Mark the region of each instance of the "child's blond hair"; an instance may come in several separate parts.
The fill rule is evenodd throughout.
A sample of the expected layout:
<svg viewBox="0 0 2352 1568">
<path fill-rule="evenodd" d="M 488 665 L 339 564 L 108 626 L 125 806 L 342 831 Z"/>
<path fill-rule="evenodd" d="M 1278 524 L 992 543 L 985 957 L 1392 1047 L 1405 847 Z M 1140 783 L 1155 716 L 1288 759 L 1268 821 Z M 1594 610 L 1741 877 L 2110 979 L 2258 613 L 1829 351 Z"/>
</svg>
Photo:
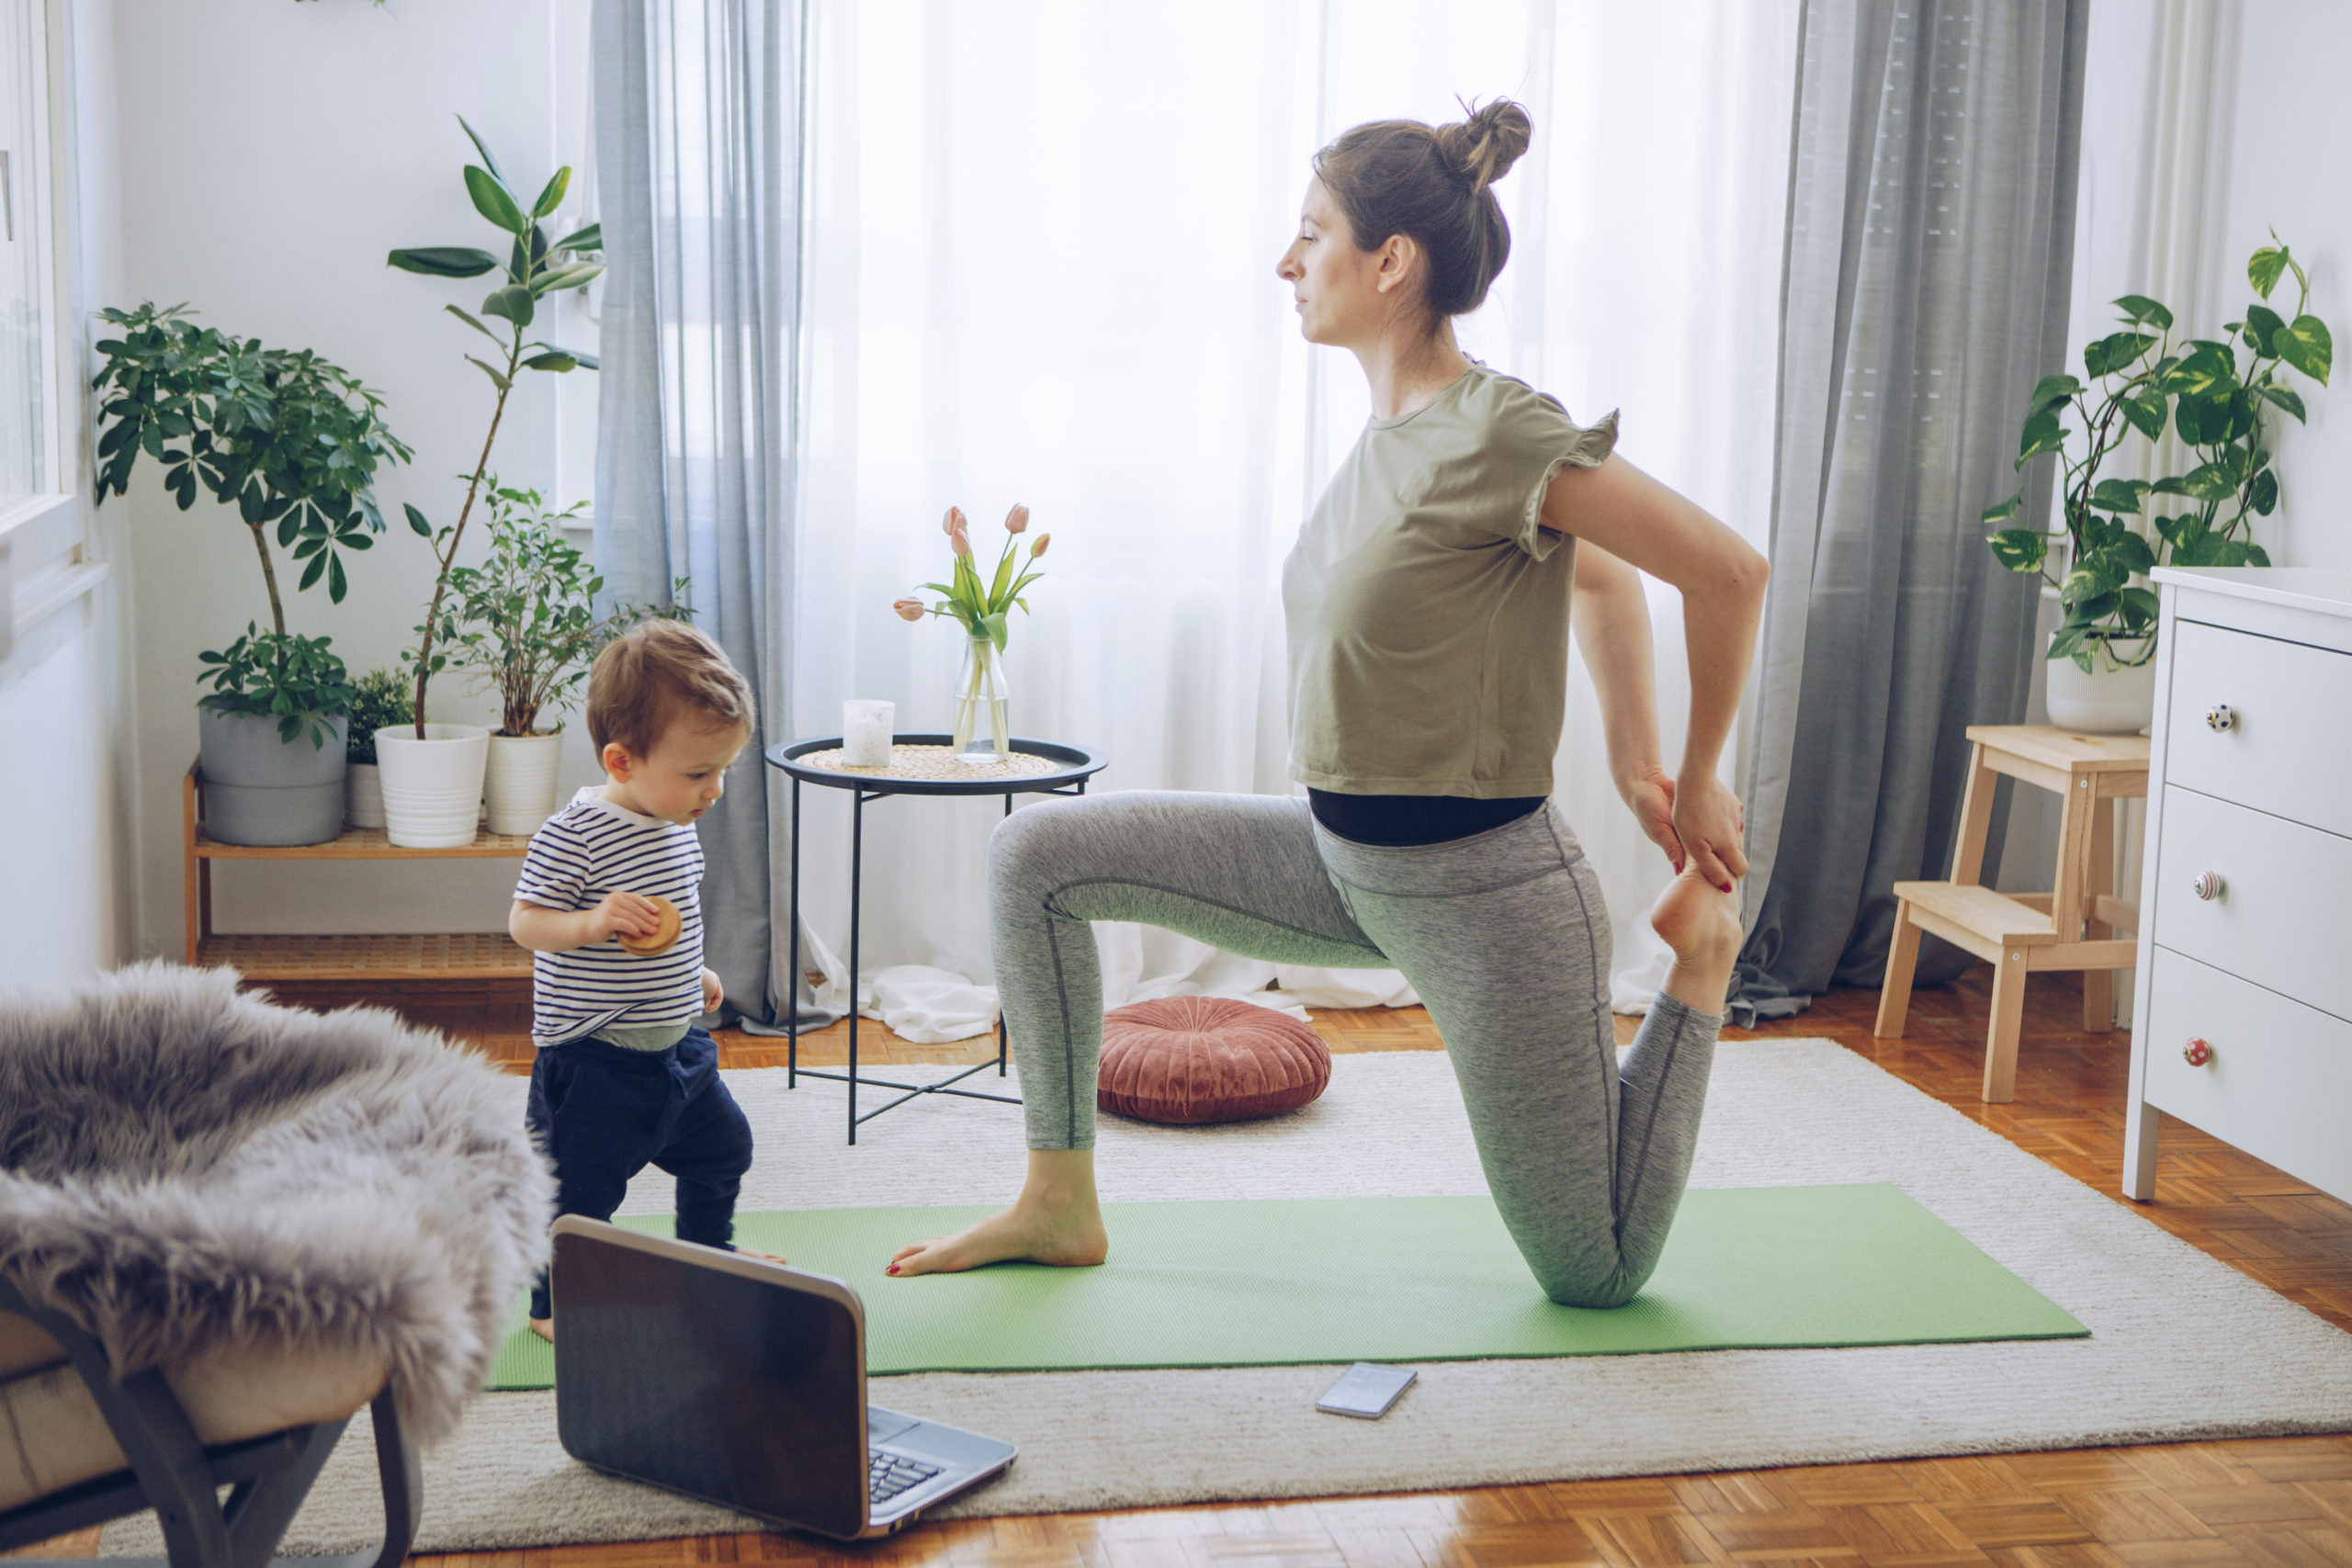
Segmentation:
<svg viewBox="0 0 2352 1568">
<path fill-rule="evenodd" d="M 617 744 L 633 758 L 645 758 L 672 722 L 683 716 L 698 720 L 707 729 L 753 728 L 756 705 L 749 684 L 712 638 L 685 622 L 663 619 L 643 622 L 608 643 L 592 666 L 585 719 L 599 756 L 608 744 Z"/>
</svg>

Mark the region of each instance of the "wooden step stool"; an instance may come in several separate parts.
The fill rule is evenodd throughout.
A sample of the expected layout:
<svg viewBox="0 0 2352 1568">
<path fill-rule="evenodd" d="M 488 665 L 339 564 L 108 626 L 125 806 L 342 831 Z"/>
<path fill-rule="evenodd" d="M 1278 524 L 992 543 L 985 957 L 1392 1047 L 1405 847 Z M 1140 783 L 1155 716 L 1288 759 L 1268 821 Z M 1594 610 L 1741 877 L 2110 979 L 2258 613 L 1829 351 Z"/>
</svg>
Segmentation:
<svg viewBox="0 0 2352 1568">
<path fill-rule="evenodd" d="M 1965 732 L 1973 744 L 1951 881 L 1894 883 L 1899 903 L 1874 1035 L 1896 1039 L 1904 1033 L 1921 931 L 1928 931 L 1995 964 L 1996 973 L 1981 1097 L 1986 1103 L 2012 1101 L 2026 975 L 2033 971 L 2083 971 L 2084 1029 L 2100 1032 L 2113 1028 L 2113 971 L 2136 962 L 2136 942 L 2115 932 L 2137 928 L 2137 908 L 2114 897 L 2114 800 L 2146 796 L 2150 751 L 2145 736 L 2084 736 L 2047 726 L 1973 726 Z M 2059 793 L 2064 800 L 2054 892 L 2006 896 L 1980 885 L 1996 777 L 2000 773 Z"/>
</svg>

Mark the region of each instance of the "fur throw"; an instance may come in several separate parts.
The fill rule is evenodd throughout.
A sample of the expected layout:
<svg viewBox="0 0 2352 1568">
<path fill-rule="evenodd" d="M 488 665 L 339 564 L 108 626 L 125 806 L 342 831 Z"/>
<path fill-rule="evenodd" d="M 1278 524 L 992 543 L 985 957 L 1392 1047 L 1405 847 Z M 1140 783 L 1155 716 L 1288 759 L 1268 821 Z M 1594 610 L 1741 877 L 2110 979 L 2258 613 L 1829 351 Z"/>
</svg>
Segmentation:
<svg viewBox="0 0 2352 1568">
<path fill-rule="evenodd" d="M 106 1346 L 119 1376 L 173 1364 L 198 1350 L 228 1345 L 344 1349 L 382 1358 L 395 1382 L 403 1425 L 421 1442 L 447 1436 L 486 1376 L 522 1283 L 546 1258 L 553 1181 L 496 1069 L 382 1010 L 354 1008 L 325 1016 L 280 1007 L 239 992 L 234 973 L 148 963 L 97 978 L 68 993 L 0 998 L 0 1274 L 28 1297 L 67 1314 Z"/>
</svg>

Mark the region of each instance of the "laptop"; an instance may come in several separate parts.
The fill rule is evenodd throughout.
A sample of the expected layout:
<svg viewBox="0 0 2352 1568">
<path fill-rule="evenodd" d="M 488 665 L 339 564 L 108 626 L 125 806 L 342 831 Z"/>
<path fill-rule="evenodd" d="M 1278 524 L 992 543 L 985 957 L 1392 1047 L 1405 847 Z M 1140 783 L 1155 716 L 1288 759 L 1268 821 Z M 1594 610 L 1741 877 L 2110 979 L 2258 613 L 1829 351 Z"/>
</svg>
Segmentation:
<svg viewBox="0 0 2352 1568">
<path fill-rule="evenodd" d="M 931 1506 L 1002 1472 L 1017 1456 L 1012 1445 L 866 1403 L 865 1321 L 859 1296 L 844 1282 L 749 1257 L 645 1235 L 577 1216 L 562 1216 L 554 1226 L 552 1277 L 559 1432 L 564 1450 L 590 1467 L 842 1540 L 888 1535 Z"/>
</svg>

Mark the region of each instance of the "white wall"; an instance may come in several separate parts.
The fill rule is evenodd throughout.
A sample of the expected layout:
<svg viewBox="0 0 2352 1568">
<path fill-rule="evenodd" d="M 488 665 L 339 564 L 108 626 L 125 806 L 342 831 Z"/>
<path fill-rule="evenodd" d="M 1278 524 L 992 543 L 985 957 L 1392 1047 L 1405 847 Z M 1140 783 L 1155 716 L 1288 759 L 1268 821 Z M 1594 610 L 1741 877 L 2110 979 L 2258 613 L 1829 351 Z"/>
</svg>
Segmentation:
<svg viewBox="0 0 2352 1568">
<path fill-rule="evenodd" d="M 2197 336 L 2215 336 L 2256 298 L 2245 275 L 2246 257 L 2275 230 L 2312 278 L 2312 310 L 2330 323 L 2339 354 L 2332 388 L 2317 388 L 2290 371 L 2309 407 L 2307 427 L 2278 415 L 2275 447 L 2284 502 L 2278 513 L 2258 525 L 2256 536 L 2278 564 L 2352 567 L 2352 206 L 2344 197 L 2346 170 L 2352 165 L 2352 96 L 2341 91 L 2342 62 L 2352 58 L 2352 6 L 2331 0 L 2132 0 L 2092 8 L 2071 337 L 2075 346 L 2113 329 L 2111 299 L 2126 292 L 2157 293 Z M 2169 14 L 2196 53 L 2212 61 L 2212 126 L 2206 139 L 2203 189 L 2176 215 L 2177 253 L 2188 255 L 2198 282 L 2188 298 L 2154 288 L 2151 176 L 2158 148 L 2163 34 Z M 2272 306 L 2291 315 L 2295 288 L 2290 276 L 2272 296 Z"/>
<path fill-rule="evenodd" d="M 7 735 L 19 758 L 38 758 L 38 764 L 0 767 L 0 823 L 5 823 L 7 897 L 0 900 L 0 987 L 52 984 L 110 966 L 121 956 L 125 934 L 116 771 L 117 737 L 128 728 L 119 719 L 104 589 L 18 632 L 23 638 L 13 656 L 0 662 L 0 734 Z"/>
<path fill-rule="evenodd" d="M 313 347 L 383 392 L 392 430 L 417 450 L 415 464 L 381 478 L 378 495 L 390 518 L 412 501 L 437 523 L 452 521 L 492 412 L 491 384 L 460 356 L 486 344 L 440 307 L 477 308 L 485 284 L 423 278 L 386 267 L 385 252 L 398 246 L 491 243 L 490 227 L 470 209 L 458 173 L 475 156 L 453 116 L 462 111 L 533 194 L 560 162 L 576 165 L 564 220 L 582 212 L 585 120 L 577 79 L 558 62 L 583 61 L 584 0 L 405 0 L 385 8 L 349 0 L 84 0 L 108 14 L 120 209 L 119 292 L 99 303 L 191 302 L 204 321 L 281 347 Z M 207 497 L 180 513 L 143 464 L 127 508 L 138 708 L 138 946 L 175 955 L 181 945 L 180 778 L 196 752 L 197 652 L 223 644 L 268 608 L 248 534 Z M 514 865 L 487 862 L 407 865 L 232 865 L 216 877 L 216 926 L 224 931 L 503 930 Z M 398 522 L 372 552 L 351 558 L 352 593 L 336 607 L 320 588 L 288 599 L 289 626 L 331 638 L 356 672 L 393 660 L 421 616 L 433 578 L 429 550 Z M 558 393 L 575 403 L 561 430 L 593 429 L 594 373 L 526 378 L 509 406 L 493 465 L 509 481 L 578 494 L 593 469 L 559 437 Z M 495 722 L 493 706 L 446 680 L 434 687 L 434 717 Z M 577 294 L 540 327 L 554 340 L 592 346 Z M 585 746 L 570 772 L 587 782 Z"/>
<path fill-rule="evenodd" d="M 2219 220 L 2213 236 L 2229 320 L 2255 296 L 2245 279 L 2244 261 L 2274 227 L 2312 276 L 2313 311 L 2330 323 L 2337 355 L 2329 389 L 2305 388 L 2309 427 L 2286 421 L 2277 446 L 2284 502 L 2263 542 L 2278 563 L 2352 568 L 2352 202 L 2346 197 L 2347 170 L 2352 170 L 2352 96 L 2343 90 L 2343 66 L 2352 59 L 2352 8 L 2335 0 L 2257 0 L 2240 6 L 2228 109 L 2231 128 Z M 2290 313 L 2294 300 L 2273 294 L 2273 304 Z"/>
</svg>

